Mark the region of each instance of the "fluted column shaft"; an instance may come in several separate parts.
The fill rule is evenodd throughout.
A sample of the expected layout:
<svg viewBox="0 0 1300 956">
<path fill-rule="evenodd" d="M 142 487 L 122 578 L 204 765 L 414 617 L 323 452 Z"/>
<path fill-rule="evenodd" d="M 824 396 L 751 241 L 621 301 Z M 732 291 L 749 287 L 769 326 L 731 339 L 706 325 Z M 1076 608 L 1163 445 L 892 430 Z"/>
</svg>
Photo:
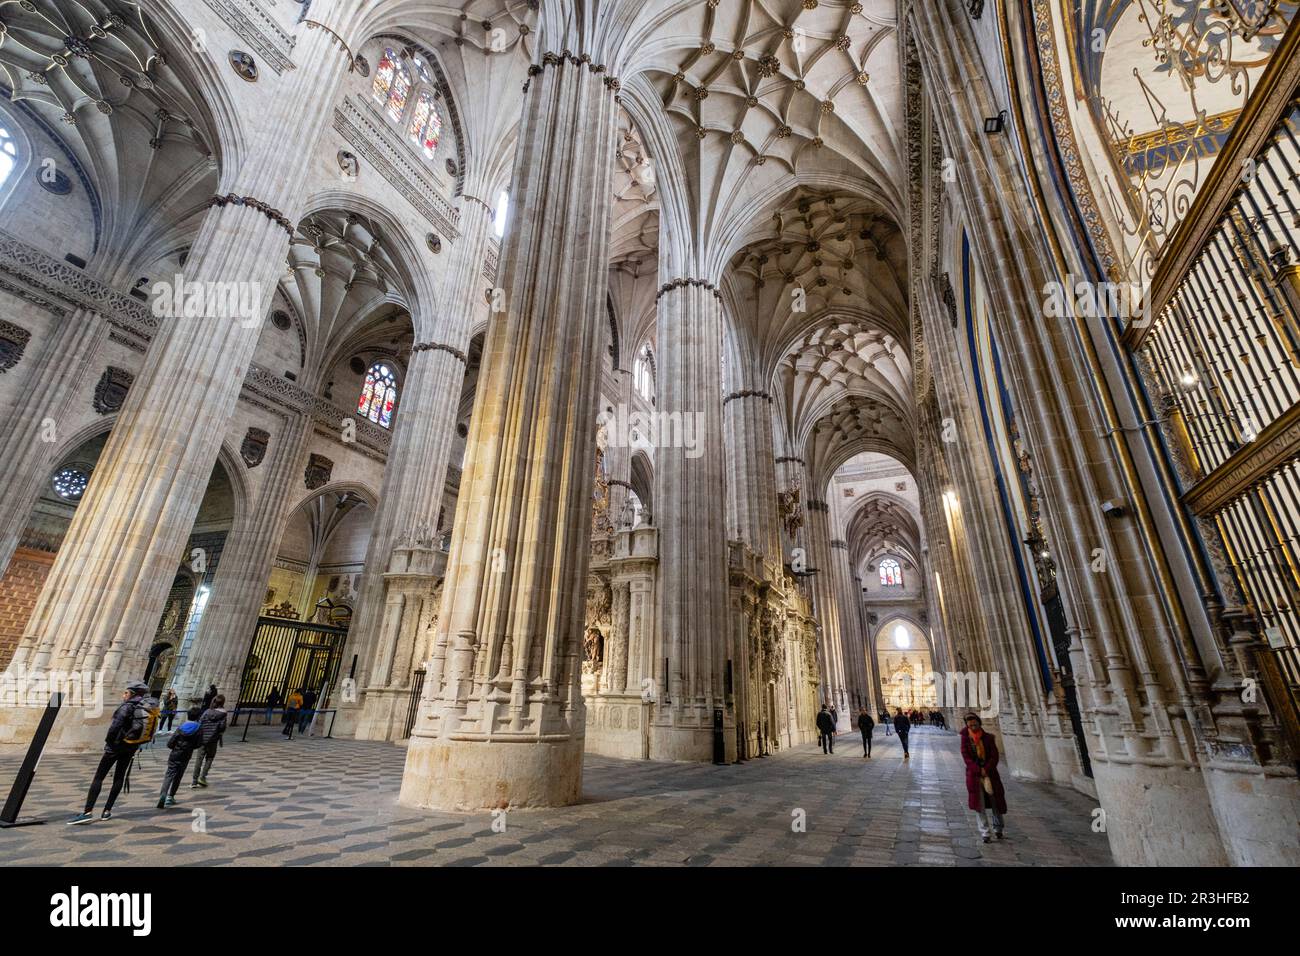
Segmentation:
<svg viewBox="0 0 1300 956">
<path fill-rule="evenodd" d="M 400 800 L 411 805 L 449 807 L 556 805 L 574 802 L 580 795 L 584 713 L 580 688 L 580 663 L 589 554 L 598 385 L 607 321 L 605 309 L 613 163 L 618 108 L 609 84 L 593 64 L 549 53 L 531 69 L 512 184 L 516 213 L 501 259 L 505 310 L 493 317 L 487 336 L 483 373 L 476 395 L 440 621 L 421 710 L 409 749 Z"/>
<path fill-rule="evenodd" d="M 461 236 L 454 242 L 437 314 L 420 321 L 411 356 L 367 557 L 357 614 L 352 629 L 354 651 L 360 655 L 365 693 L 355 735 L 368 739 L 393 739 L 404 716 L 383 691 L 408 685 L 411 666 L 393 667 L 394 643 L 388 637 L 404 632 L 402 628 L 381 628 L 385 607 L 385 576 L 396 548 L 404 542 L 432 541 L 443 496 L 466 365 L 473 316 L 487 283 L 481 274 L 492 225 L 488 208 L 481 200 L 467 200 L 462 207 Z M 354 715 L 341 715 L 342 729 L 350 730 Z"/>
<path fill-rule="evenodd" d="M 806 507 L 808 560 L 817 573 L 812 577 L 816 604 L 816 616 L 822 628 L 819 643 L 819 663 L 822 669 L 820 693 L 823 703 L 836 705 L 841 724 L 847 719 L 844 665 L 843 660 L 843 632 L 839 598 L 834 579 L 828 504 L 817 499 L 808 499 Z"/>
<path fill-rule="evenodd" d="M 272 436 L 266 459 L 257 467 L 264 469 L 263 480 L 251 497 L 249 513 L 231 530 L 212 584 L 212 594 L 186 657 L 178 662 L 172 682 L 182 699 L 201 693 L 209 684 L 216 683 L 233 705 L 238 693 L 242 666 L 252 640 L 263 596 L 291 510 L 292 499 L 301 485 L 301 470 L 312 431 L 310 413 L 288 416 L 278 434 Z"/>
<path fill-rule="evenodd" d="M 770 564 L 779 567 L 782 562 L 777 515 L 777 479 L 773 447 L 772 400 L 768 393 L 750 390 L 726 396 L 724 408 L 726 428 L 729 483 L 729 535 L 736 535 Z"/>
<path fill-rule="evenodd" d="M 696 280 L 684 282 L 670 279 L 661 293 L 658 305 L 657 412 L 661 419 L 656 452 L 656 523 L 660 533 L 659 627 L 669 665 L 668 700 L 657 712 L 652 755 L 670 759 L 713 759 L 712 710 L 724 707 L 724 724 L 734 726 L 735 714 L 726 711 L 723 691 L 728 627 L 728 594 L 726 532 L 723 507 L 725 491 L 720 362 L 723 316 L 717 293 Z M 678 428 L 667 427 L 669 422 L 681 422 Z"/>
<path fill-rule="evenodd" d="M 4 573 L 21 537 L 37 499 L 43 490 L 60 452 L 69 451 L 58 428 L 76 391 L 92 373 L 92 366 L 111 322 L 103 315 L 86 309 L 78 309 L 61 319 L 36 360 L 37 364 L 0 434 L 0 486 L 7 490 L 0 498 L 0 576 Z M 54 423 L 57 440 L 52 442 L 43 440 L 47 420 Z"/>
<path fill-rule="evenodd" d="M 100 673 L 114 688 L 143 673 L 151 640 L 168 594 L 178 558 L 188 539 L 256 344 L 265 309 L 253 319 L 229 314 L 209 301 L 203 315 L 164 318 L 111 433 L 26 628 L 15 662 L 36 670 Z M 244 165 L 222 185 L 227 194 L 254 199 L 214 205 L 205 216 L 184 269 L 185 290 L 216 290 L 214 283 L 234 283 L 260 305 L 270 303 L 290 240 L 291 220 L 302 198 L 302 170 L 323 127 L 308 103 L 330 100 L 345 70 L 341 55 L 323 31 L 306 32 L 297 47 L 299 66 L 276 115 L 268 117 L 266 141 L 255 143 Z M 77 711 L 62 720 L 53 745 L 78 749 L 93 746 L 99 732 Z M 30 714 L 0 713 L 0 740 L 25 737 Z M 301 149 L 279 149 L 278 142 L 296 143 Z"/>
</svg>

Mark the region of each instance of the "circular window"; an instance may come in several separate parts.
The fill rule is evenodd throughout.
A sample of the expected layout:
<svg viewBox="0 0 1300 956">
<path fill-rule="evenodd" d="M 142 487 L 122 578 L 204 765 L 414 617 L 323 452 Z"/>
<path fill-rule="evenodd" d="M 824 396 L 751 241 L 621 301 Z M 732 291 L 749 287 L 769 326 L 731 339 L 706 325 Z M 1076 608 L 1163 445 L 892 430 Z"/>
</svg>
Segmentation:
<svg viewBox="0 0 1300 956">
<path fill-rule="evenodd" d="M 291 320 L 288 314 L 280 309 L 273 312 L 271 317 L 273 326 L 280 331 L 288 331 L 291 327 Z"/>
<path fill-rule="evenodd" d="M 88 475 L 78 468 L 68 467 L 61 470 L 55 474 L 52 480 L 52 486 L 55 493 L 65 500 L 76 501 L 81 498 L 88 484 Z"/>
</svg>

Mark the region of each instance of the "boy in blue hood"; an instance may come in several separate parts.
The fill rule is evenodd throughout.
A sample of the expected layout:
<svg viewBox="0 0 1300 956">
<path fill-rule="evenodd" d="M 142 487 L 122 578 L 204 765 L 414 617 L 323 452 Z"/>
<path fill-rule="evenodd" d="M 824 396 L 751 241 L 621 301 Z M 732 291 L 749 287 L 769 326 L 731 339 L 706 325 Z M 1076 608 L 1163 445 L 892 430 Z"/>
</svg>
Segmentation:
<svg viewBox="0 0 1300 956">
<path fill-rule="evenodd" d="M 188 711 L 187 719 L 171 736 L 167 744 L 171 751 L 168 761 L 157 806 L 160 810 L 175 804 L 175 794 L 194 751 L 202 745 L 202 739 L 200 718 L 202 713 L 201 708 L 192 708 Z"/>
</svg>

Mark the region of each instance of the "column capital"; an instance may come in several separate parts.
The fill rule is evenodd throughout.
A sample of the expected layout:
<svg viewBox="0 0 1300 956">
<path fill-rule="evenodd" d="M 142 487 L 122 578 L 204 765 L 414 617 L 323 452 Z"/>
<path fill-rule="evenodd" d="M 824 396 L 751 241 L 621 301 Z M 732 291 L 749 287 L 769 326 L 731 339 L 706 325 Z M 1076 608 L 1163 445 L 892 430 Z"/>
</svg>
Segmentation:
<svg viewBox="0 0 1300 956">
<path fill-rule="evenodd" d="M 720 302 L 721 296 L 720 290 L 712 283 L 703 279 L 687 277 L 671 279 L 662 285 L 656 294 L 656 302 L 664 295 L 670 291 L 693 286 L 703 288 L 712 293 Z"/>
<path fill-rule="evenodd" d="M 448 344 L 433 342 L 423 342 L 414 344 L 411 348 L 411 354 L 420 352 L 431 351 L 443 351 L 448 353 L 463 364 L 467 364 L 467 358 L 464 352 Z"/>
</svg>

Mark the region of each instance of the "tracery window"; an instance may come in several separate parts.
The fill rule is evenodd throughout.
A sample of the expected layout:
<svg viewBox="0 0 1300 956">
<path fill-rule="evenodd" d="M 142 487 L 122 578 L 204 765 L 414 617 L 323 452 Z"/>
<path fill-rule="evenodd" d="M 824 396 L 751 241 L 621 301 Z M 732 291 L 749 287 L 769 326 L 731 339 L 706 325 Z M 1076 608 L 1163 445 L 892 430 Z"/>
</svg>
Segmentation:
<svg viewBox="0 0 1300 956">
<path fill-rule="evenodd" d="M 387 115 L 395 122 L 401 122 L 404 115 L 411 86 L 411 74 L 396 52 L 390 48 L 386 48 L 375 74 L 373 85 L 373 93 L 376 100 L 384 105 Z"/>
<path fill-rule="evenodd" d="M 882 586 L 893 587 L 901 587 L 903 583 L 901 568 L 898 562 L 890 557 L 881 561 L 879 567 L 880 582 Z"/>
<path fill-rule="evenodd" d="M 654 374 L 653 355 L 648 342 L 641 349 L 634 362 L 633 373 L 633 383 L 636 390 L 646 401 L 654 402 Z"/>
<path fill-rule="evenodd" d="M 397 395 L 396 377 L 392 369 L 388 364 L 380 362 L 372 365 L 367 373 L 356 412 L 361 416 L 385 428 L 390 428 Z"/>
<path fill-rule="evenodd" d="M 83 471 L 74 467 L 66 467 L 57 472 L 52 479 L 52 487 L 57 495 L 67 501 L 79 501 L 88 485 L 88 475 Z"/>
<path fill-rule="evenodd" d="M 411 141 L 419 145 L 427 158 L 432 159 L 438 146 L 442 127 L 442 120 L 435 104 L 433 95 L 426 89 L 419 94 L 408 129 L 408 135 Z"/>
<path fill-rule="evenodd" d="M 399 126 L 411 142 L 420 148 L 426 159 L 432 160 L 438 148 L 443 132 L 444 117 L 438 106 L 438 87 L 429 65 L 420 57 L 386 48 L 376 70 L 372 87 L 375 100 L 380 103 L 388 119 Z"/>
</svg>

